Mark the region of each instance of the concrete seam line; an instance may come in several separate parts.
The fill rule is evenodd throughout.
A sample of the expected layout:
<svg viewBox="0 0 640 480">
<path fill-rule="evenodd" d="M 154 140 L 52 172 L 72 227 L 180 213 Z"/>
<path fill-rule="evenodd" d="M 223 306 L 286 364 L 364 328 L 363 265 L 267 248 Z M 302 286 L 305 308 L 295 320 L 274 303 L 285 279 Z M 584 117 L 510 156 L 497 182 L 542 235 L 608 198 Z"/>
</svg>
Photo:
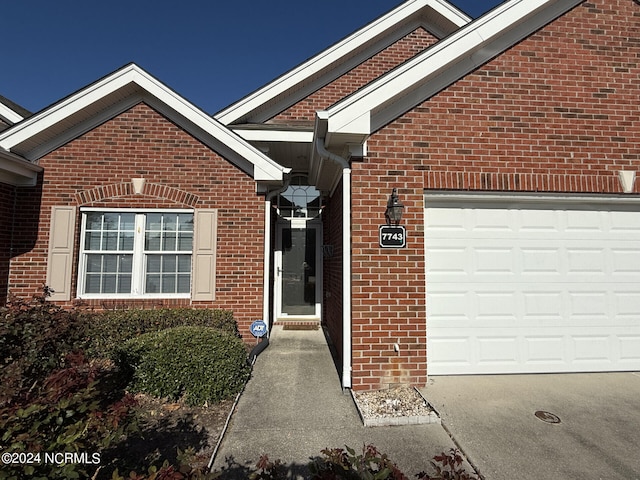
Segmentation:
<svg viewBox="0 0 640 480">
<path fill-rule="evenodd" d="M 228 415 L 222 431 L 213 452 L 207 467 L 210 472 L 220 447 L 229 425 L 232 416 L 235 411 L 238 402 L 246 386 L 246 382 L 242 389 L 237 395 L 230 411 Z"/>
<path fill-rule="evenodd" d="M 441 416 L 441 425 L 444 429 L 453 442 L 456 447 L 462 454 L 469 465 L 473 468 L 475 472 L 478 476 L 480 480 L 486 480 L 484 476 L 480 471 L 476 464 L 471 460 L 460 444 L 456 439 L 452 433 L 447 427 Z"/>
</svg>

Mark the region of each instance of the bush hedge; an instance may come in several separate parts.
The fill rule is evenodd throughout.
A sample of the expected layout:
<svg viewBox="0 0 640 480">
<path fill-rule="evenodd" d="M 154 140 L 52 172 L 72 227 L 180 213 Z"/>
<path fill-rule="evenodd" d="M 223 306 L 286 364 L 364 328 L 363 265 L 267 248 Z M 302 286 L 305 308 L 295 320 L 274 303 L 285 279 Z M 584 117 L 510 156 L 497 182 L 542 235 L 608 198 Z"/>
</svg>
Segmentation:
<svg viewBox="0 0 640 480">
<path fill-rule="evenodd" d="M 79 320 L 77 311 L 68 311 L 46 301 L 46 296 L 36 297 L 30 302 L 12 298 L 6 307 L 0 308 L 0 370 L 2 374 L 2 382 L 0 382 L 0 405 L 15 401 L 24 393 L 37 387 L 53 370 L 65 368 L 67 354 L 81 350 L 86 346 L 87 334 L 84 321 Z"/>
<path fill-rule="evenodd" d="M 145 334 L 126 342 L 115 350 L 114 359 L 121 369 L 131 375 L 130 390 L 136 392 L 142 392 L 161 398 L 167 397 L 172 400 L 184 399 L 187 404 L 193 406 L 230 398 L 241 390 L 250 375 L 250 366 L 248 362 L 246 349 L 242 341 L 234 335 L 207 327 L 183 326 Z"/>
<path fill-rule="evenodd" d="M 114 349 L 129 339 L 148 333 L 181 326 L 195 326 L 216 328 L 239 338 L 240 334 L 232 311 L 216 309 L 167 308 L 157 309 L 123 309 L 87 314 L 86 320 L 90 343 L 87 349 L 87 354 L 93 357 L 108 357 Z"/>
</svg>

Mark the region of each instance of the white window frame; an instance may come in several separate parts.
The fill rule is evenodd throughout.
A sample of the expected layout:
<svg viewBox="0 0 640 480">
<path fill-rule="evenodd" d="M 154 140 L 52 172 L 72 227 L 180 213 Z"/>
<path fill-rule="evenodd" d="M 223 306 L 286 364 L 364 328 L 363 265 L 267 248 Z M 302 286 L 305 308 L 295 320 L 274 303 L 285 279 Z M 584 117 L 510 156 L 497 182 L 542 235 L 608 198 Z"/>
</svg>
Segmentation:
<svg viewBox="0 0 640 480">
<path fill-rule="evenodd" d="M 146 299 L 191 298 L 193 287 L 193 265 L 194 247 L 193 243 L 191 250 L 180 253 L 191 255 L 191 278 L 189 292 L 185 293 L 154 293 L 150 294 L 144 293 L 146 273 L 146 267 L 144 246 L 145 228 L 144 222 L 147 214 L 160 213 L 182 214 L 181 213 L 193 214 L 195 219 L 195 210 L 191 209 L 138 209 L 116 208 L 83 207 L 81 211 L 81 232 L 79 250 L 79 260 L 77 290 L 77 297 L 83 299 Z M 83 293 L 86 279 L 86 268 L 87 254 L 85 250 L 85 240 L 87 212 L 122 213 L 136 214 L 135 221 L 132 279 L 132 293 Z"/>
</svg>

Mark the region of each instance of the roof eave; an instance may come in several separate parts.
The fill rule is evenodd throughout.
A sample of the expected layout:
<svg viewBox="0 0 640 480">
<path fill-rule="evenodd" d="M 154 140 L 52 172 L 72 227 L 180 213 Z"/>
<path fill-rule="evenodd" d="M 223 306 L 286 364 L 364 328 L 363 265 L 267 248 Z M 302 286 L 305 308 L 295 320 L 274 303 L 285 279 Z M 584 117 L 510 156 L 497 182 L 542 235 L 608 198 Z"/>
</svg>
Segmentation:
<svg viewBox="0 0 640 480">
<path fill-rule="evenodd" d="M 32 163 L 18 156 L 0 149 L 0 183 L 4 183 L 15 186 L 34 186 L 37 184 L 38 174 L 43 171 L 42 167 Z"/>
<path fill-rule="evenodd" d="M 472 19 L 445 0 L 410 0 L 365 26 L 349 36 L 276 79 L 260 89 L 219 112 L 214 117 L 225 125 L 229 125 L 246 120 L 266 104 L 281 96 L 287 96 L 287 92 L 297 91 L 307 79 L 328 67 L 336 64 L 351 53 L 369 43 L 374 43 L 386 32 L 407 19 L 419 13 L 428 10 L 439 15 L 440 19 L 452 25 L 451 31 L 441 32 L 442 36 L 448 34 L 455 29 L 467 24 Z"/>
<path fill-rule="evenodd" d="M 365 136 L 370 134 L 464 76 L 514 44 L 577 5 L 582 0 L 513 0 L 501 5 L 437 44 L 328 109 L 329 133 L 347 138 L 351 134 Z"/>
<path fill-rule="evenodd" d="M 14 126 L 0 133 L 0 148 L 20 150 L 20 146 L 42 135 L 42 142 L 36 147 L 30 145 L 29 150 L 19 152 L 29 159 L 34 160 L 51 151 L 62 143 L 70 140 L 69 136 L 75 137 L 105 120 L 104 116 L 112 116 L 123 108 L 129 107 L 132 101 L 145 101 L 208 145 L 222 150 L 232 158 L 228 159 L 253 176 L 255 180 L 281 181 L 288 170 L 279 165 L 233 132 L 133 63 L 132 63 Z M 55 140 L 47 139 L 45 133 L 68 118 L 84 112 L 81 123 L 74 128 L 61 131 Z M 100 102 L 120 91 L 126 91 L 125 97 L 107 107 Z"/>
</svg>

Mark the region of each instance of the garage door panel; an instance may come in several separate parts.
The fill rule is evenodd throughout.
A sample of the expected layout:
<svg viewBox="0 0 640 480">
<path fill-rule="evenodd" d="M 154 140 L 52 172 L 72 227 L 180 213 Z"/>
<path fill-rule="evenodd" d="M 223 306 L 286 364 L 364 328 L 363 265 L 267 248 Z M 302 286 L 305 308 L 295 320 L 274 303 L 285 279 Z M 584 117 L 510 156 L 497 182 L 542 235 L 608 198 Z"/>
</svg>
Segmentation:
<svg viewBox="0 0 640 480">
<path fill-rule="evenodd" d="M 560 372 L 640 369 L 640 210 L 624 206 L 620 212 L 608 205 L 557 206 L 530 204 L 507 208 L 499 202 L 472 207 L 430 205 L 427 199 L 425 237 L 427 277 L 428 374 Z"/>
<path fill-rule="evenodd" d="M 574 355 L 574 364 L 589 364 L 608 365 L 612 366 L 615 359 L 615 352 L 613 347 L 612 337 L 608 335 L 596 334 L 592 335 L 572 335 Z"/>
<path fill-rule="evenodd" d="M 621 333 L 617 335 L 617 338 L 619 343 L 620 363 L 624 365 L 630 365 L 633 369 L 640 361 L 640 332 L 636 332 L 636 334 L 629 334 Z"/>
</svg>

